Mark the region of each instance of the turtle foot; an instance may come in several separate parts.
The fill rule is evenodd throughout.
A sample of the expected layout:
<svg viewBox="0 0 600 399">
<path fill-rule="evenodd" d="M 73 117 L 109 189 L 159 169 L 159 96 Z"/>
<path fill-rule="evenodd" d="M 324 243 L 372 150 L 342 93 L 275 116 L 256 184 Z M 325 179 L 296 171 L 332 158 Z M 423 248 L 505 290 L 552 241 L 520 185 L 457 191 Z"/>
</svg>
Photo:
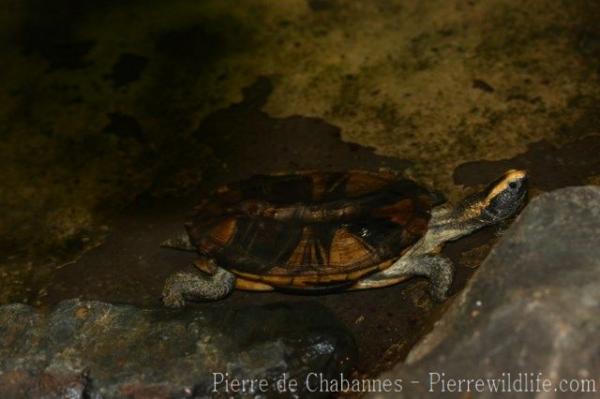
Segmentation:
<svg viewBox="0 0 600 399">
<path fill-rule="evenodd" d="M 165 284 L 162 295 L 163 304 L 168 307 L 175 308 L 180 308 L 185 306 L 187 300 L 217 300 L 225 297 L 235 288 L 235 276 L 231 273 L 219 267 L 215 274 L 211 276 L 205 274 L 198 271 L 186 272 L 178 272 L 169 277 Z"/>
<path fill-rule="evenodd" d="M 452 283 L 453 277 L 453 267 L 452 263 L 447 257 L 439 256 L 428 256 L 423 258 L 423 262 L 430 267 L 428 275 L 431 281 L 430 284 L 430 294 L 435 301 L 442 302 L 446 300 L 448 296 L 448 292 Z"/>
</svg>

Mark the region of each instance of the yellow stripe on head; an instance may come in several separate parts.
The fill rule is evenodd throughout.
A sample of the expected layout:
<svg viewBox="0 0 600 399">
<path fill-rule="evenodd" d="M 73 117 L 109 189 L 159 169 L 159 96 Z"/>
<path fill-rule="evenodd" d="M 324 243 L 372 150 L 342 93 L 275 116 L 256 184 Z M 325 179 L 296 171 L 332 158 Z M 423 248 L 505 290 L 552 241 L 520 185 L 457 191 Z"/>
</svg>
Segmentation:
<svg viewBox="0 0 600 399">
<path fill-rule="evenodd" d="M 506 172 L 503 177 L 491 190 L 484 201 L 486 205 L 490 203 L 497 195 L 506 190 L 510 183 L 523 180 L 527 177 L 526 171 L 522 170 L 511 169 Z"/>
</svg>

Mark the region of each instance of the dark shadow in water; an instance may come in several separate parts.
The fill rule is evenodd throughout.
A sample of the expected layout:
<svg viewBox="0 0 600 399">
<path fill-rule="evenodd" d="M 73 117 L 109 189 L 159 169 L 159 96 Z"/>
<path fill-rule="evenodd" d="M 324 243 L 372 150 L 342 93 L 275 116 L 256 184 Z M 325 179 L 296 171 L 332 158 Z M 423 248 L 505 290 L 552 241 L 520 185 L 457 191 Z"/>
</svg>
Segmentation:
<svg viewBox="0 0 600 399">
<path fill-rule="evenodd" d="M 339 128 L 320 119 L 300 116 L 292 116 L 284 118 L 273 118 L 261 110 L 272 92 L 272 82 L 266 77 L 262 77 L 244 91 L 244 100 L 225 109 L 217 111 L 208 116 L 194 134 L 197 139 L 203 142 L 213 149 L 215 155 L 221 162 L 208 178 L 214 183 L 220 184 L 225 180 L 246 178 L 254 174 L 287 171 L 295 171 L 303 169 L 342 170 L 353 168 L 362 168 L 375 170 L 382 166 L 399 171 L 409 166 L 409 162 L 390 157 L 378 156 L 370 148 L 342 141 Z"/>
</svg>

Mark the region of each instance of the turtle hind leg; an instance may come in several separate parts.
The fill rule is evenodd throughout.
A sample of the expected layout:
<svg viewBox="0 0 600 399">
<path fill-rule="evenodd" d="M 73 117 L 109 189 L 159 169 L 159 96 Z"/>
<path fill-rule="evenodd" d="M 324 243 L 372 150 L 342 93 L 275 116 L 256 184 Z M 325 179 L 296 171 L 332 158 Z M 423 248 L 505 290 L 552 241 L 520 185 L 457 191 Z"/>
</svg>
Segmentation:
<svg viewBox="0 0 600 399">
<path fill-rule="evenodd" d="M 446 257 L 439 255 L 418 255 L 400 259 L 388 268 L 359 281 L 351 287 L 352 290 L 384 287 L 392 285 L 404 280 L 412 275 L 423 276 L 430 279 L 430 293 L 434 300 L 441 302 L 445 300 L 453 279 L 453 272 L 454 268 L 452 262 Z"/>
<path fill-rule="evenodd" d="M 161 247 L 168 248 L 185 251 L 196 251 L 197 249 L 195 245 L 191 241 L 188 234 L 184 232 L 179 235 L 166 240 L 160 244 Z"/>
<path fill-rule="evenodd" d="M 172 275 L 166 280 L 162 295 L 163 304 L 168 307 L 175 308 L 179 308 L 185 306 L 187 300 L 203 300 L 208 301 L 217 300 L 226 297 L 234 289 L 236 277 L 228 271 L 222 268 L 219 268 L 213 275 L 208 275 L 199 271 L 194 270 L 189 272 L 178 272 Z"/>
</svg>

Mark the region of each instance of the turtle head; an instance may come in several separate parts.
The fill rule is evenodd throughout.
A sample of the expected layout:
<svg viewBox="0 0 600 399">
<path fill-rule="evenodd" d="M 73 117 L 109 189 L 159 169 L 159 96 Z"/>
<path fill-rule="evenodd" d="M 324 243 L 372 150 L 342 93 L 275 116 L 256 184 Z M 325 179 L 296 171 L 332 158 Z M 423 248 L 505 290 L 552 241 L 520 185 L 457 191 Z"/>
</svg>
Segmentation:
<svg viewBox="0 0 600 399">
<path fill-rule="evenodd" d="M 527 191 L 527 175 L 525 171 L 519 170 L 509 170 L 499 178 L 491 183 L 483 190 L 467 197 L 455 208 L 448 206 L 441 206 L 432 210 L 432 217 L 424 244 L 420 250 L 425 252 L 438 250 L 443 243 L 454 240 L 471 233 L 483 227 L 497 223 L 514 216 L 525 202 Z"/>
<path fill-rule="evenodd" d="M 525 171 L 521 170 L 508 170 L 504 175 L 491 183 L 481 192 L 466 198 L 461 207 L 463 212 L 464 221 L 470 221 L 487 225 L 496 223 L 511 217 L 520 209 L 525 200 L 527 192 L 527 175 Z"/>
</svg>

